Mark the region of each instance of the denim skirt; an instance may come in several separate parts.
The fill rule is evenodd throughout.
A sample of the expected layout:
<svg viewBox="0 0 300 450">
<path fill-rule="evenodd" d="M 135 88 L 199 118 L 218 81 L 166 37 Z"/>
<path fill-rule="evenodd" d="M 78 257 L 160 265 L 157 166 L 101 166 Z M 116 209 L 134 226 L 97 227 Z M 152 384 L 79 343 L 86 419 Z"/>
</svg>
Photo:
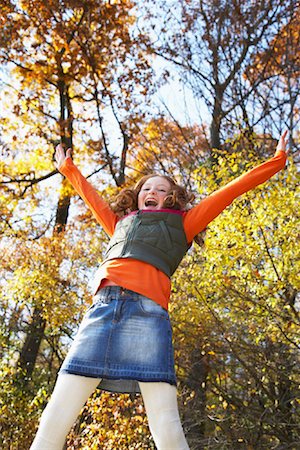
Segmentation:
<svg viewBox="0 0 300 450">
<path fill-rule="evenodd" d="M 68 373 L 101 379 L 99 387 L 112 392 L 140 392 L 138 381 L 147 382 L 165 382 L 176 385 L 172 339 L 172 331 L 168 311 L 152 300 L 135 292 L 116 286 L 109 286 L 100 290 L 94 298 L 93 303 L 86 313 L 59 373 Z"/>
</svg>

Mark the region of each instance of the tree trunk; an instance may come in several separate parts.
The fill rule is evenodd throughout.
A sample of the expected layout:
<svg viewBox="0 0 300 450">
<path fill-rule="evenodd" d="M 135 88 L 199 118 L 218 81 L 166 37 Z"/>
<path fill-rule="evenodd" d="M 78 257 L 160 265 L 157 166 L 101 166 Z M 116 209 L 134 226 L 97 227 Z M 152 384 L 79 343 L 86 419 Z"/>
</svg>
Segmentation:
<svg viewBox="0 0 300 450">
<path fill-rule="evenodd" d="M 25 372 L 25 384 L 28 382 L 32 375 L 38 355 L 39 350 L 44 334 L 46 326 L 46 321 L 42 315 L 42 311 L 40 307 L 34 307 L 32 314 L 32 319 L 27 328 L 25 341 L 21 351 L 18 363 L 19 367 Z M 63 72 L 61 68 L 61 80 L 58 84 L 58 86 L 60 97 L 60 105 L 61 111 L 60 118 L 61 142 L 68 147 L 72 146 L 72 116 L 70 100 L 68 94 L 67 87 L 63 79 Z M 70 203 L 70 196 L 64 194 L 62 190 L 57 207 L 55 223 L 54 229 L 56 234 L 64 231 L 67 222 Z M 67 181 L 63 180 L 63 187 Z"/>
<path fill-rule="evenodd" d="M 205 446 L 205 435 L 206 413 L 206 385 L 209 369 L 206 357 L 201 354 L 199 348 L 192 350 L 191 359 L 191 367 L 188 378 L 185 383 L 189 390 L 194 392 L 193 399 L 189 402 L 188 409 L 184 416 L 184 426 L 186 429 L 186 436 L 193 449 L 193 443 L 197 444 L 197 450 L 204 450 Z"/>
<path fill-rule="evenodd" d="M 221 141 L 220 137 L 221 123 L 223 115 L 222 112 L 223 93 L 217 85 L 215 88 L 214 107 L 213 105 L 212 120 L 210 126 L 210 134 L 211 156 L 211 160 L 212 164 L 217 164 L 217 154 L 216 150 L 220 149 Z"/>
<path fill-rule="evenodd" d="M 29 380 L 32 374 L 36 361 L 41 341 L 44 335 L 46 323 L 45 319 L 42 316 L 42 310 L 39 308 L 35 308 L 32 315 L 32 319 L 28 326 L 27 334 L 20 355 L 19 362 L 19 366 L 22 370 L 25 375 L 25 382 Z"/>
</svg>

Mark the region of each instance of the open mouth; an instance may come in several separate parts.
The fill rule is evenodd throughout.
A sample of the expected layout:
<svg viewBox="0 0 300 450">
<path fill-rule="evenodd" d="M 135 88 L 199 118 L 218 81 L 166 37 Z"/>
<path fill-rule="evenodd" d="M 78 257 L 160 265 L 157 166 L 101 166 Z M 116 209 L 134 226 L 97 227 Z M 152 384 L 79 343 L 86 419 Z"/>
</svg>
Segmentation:
<svg viewBox="0 0 300 450">
<path fill-rule="evenodd" d="M 145 201 L 145 204 L 146 208 L 148 206 L 154 206 L 154 207 L 158 205 L 158 204 L 154 199 L 150 199 Z"/>
</svg>

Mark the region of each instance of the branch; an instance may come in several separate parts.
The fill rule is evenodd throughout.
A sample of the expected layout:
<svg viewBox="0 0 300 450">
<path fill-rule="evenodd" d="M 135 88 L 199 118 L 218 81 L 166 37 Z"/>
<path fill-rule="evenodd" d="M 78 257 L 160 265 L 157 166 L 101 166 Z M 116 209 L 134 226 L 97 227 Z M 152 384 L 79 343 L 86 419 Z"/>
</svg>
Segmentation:
<svg viewBox="0 0 300 450">
<path fill-rule="evenodd" d="M 27 178 L 15 179 L 11 179 L 7 181 L 2 181 L 1 180 L 0 185 L 6 184 L 17 183 L 29 183 L 29 186 L 31 186 L 51 177 L 60 172 L 56 169 L 46 175 L 42 176 L 38 178 L 26 179 Z M 10 175 L 8 174 L 4 174 L 4 176 L 10 177 Z M 24 177 L 29 176 L 29 174 L 25 174 Z"/>
<path fill-rule="evenodd" d="M 123 137 L 123 146 L 121 154 L 120 165 L 120 170 L 118 180 L 118 186 L 124 184 L 125 180 L 125 173 L 126 161 L 128 146 L 129 141 L 129 137 L 126 132 L 120 120 L 119 119 L 114 106 L 112 96 L 108 93 L 109 97 L 112 111 L 115 118 L 119 126 L 119 128 Z"/>
</svg>

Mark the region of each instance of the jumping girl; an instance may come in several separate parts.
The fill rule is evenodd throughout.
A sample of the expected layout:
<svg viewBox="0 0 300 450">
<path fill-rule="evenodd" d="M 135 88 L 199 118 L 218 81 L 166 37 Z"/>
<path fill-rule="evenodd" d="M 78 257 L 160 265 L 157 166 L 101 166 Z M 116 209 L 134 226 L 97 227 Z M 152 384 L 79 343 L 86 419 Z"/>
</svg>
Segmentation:
<svg viewBox="0 0 300 450">
<path fill-rule="evenodd" d="M 105 203 L 72 162 L 70 148 L 66 153 L 60 144 L 56 149 L 56 160 L 59 171 L 67 177 L 111 239 L 104 259 L 96 275 L 97 287 L 92 306 L 87 311 L 59 373 L 53 394 L 42 415 L 39 429 L 32 445 L 31 450 L 61 450 L 65 442 L 66 436 L 87 399 L 97 387 L 114 392 L 141 392 L 143 399 L 151 433 L 158 450 L 185 450 L 189 448 L 184 435 L 178 411 L 171 328 L 168 311 L 171 284 L 170 279 L 195 237 L 237 197 L 269 179 L 285 166 L 287 155 L 287 131 L 280 137 L 274 157 L 231 182 L 207 197 L 191 209 L 186 208 L 192 197 L 169 177 L 157 175 L 149 175 L 142 178 L 133 189 L 122 190 L 111 205 Z"/>
</svg>

